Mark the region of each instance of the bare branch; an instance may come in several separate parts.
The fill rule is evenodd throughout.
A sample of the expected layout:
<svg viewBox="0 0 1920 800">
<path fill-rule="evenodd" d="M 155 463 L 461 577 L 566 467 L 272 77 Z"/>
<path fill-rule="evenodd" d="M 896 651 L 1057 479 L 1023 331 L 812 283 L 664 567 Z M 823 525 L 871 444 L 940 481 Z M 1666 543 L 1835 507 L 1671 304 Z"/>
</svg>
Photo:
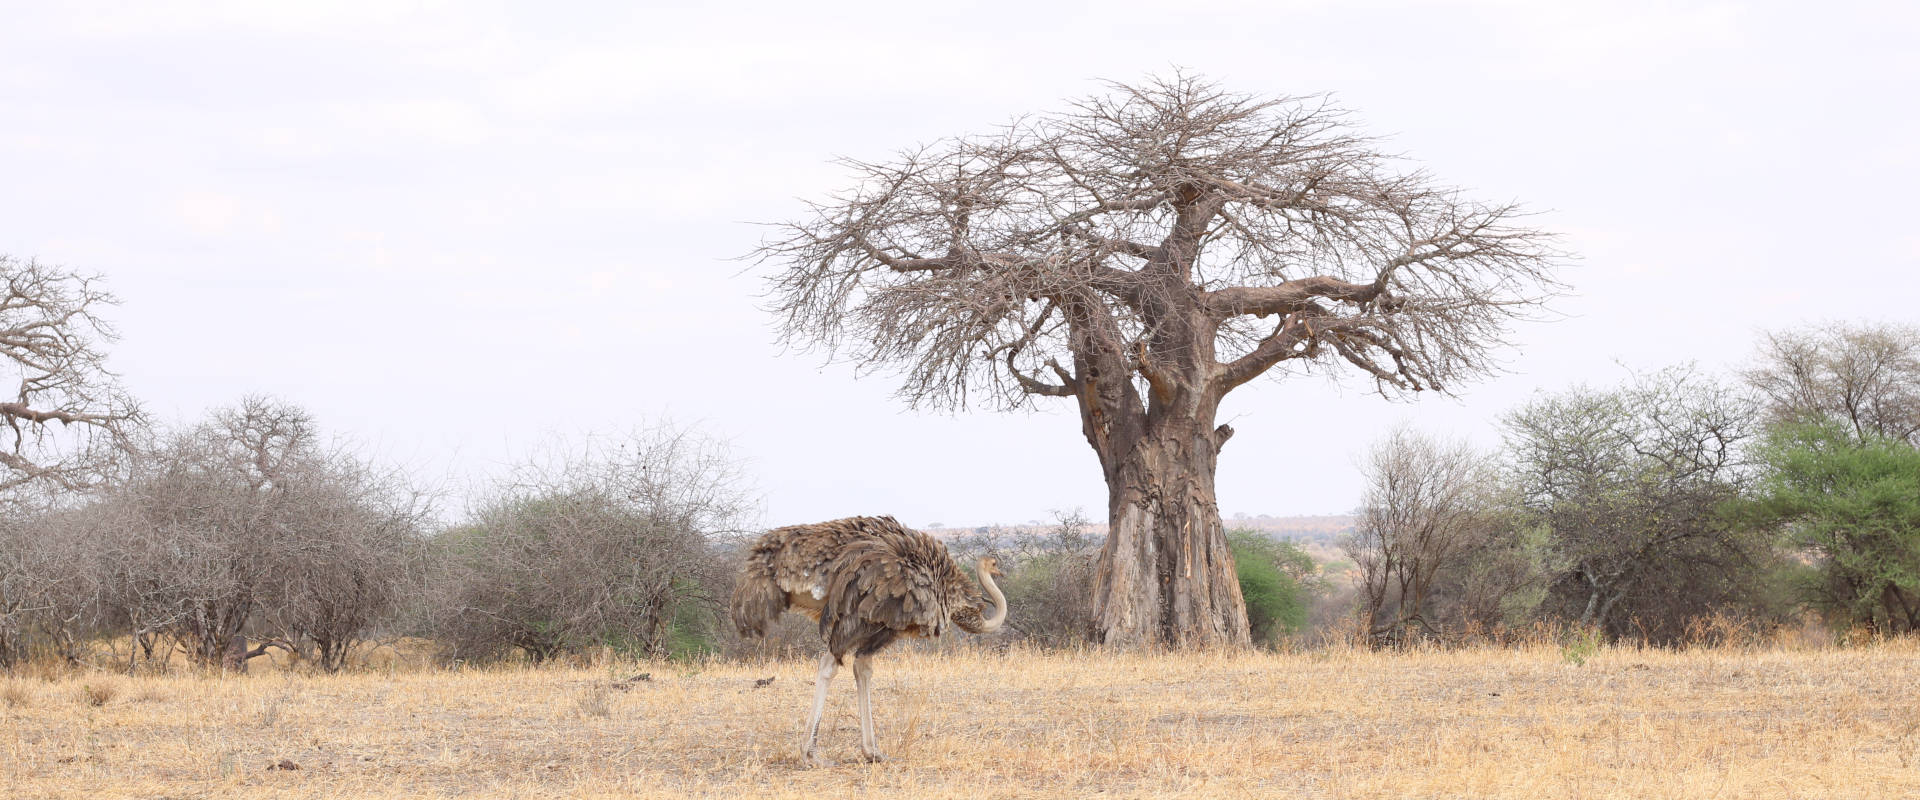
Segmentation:
<svg viewBox="0 0 1920 800">
<path fill-rule="evenodd" d="M 1304 308 L 1300 313 L 1288 313 L 1269 335 L 1258 342 L 1252 350 L 1218 370 L 1215 380 L 1221 385 L 1217 392 L 1222 394 L 1262 374 L 1280 361 L 1298 357 L 1312 358 L 1318 355 L 1318 342 L 1314 338 L 1317 333 L 1327 332 L 1327 327 L 1315 332 L 1312 315 Z"/>
<path fill-rule="evenodd" d="M 1766 333 L 1757 364 L 1743 373 L 1746 382 L 1766 399 L 1768 416 L 1779 422 L 1833 421 L 1846 427 L 1858 438 L 1881 436 L 1920 444 L 1920 328 L 1911 325 L 1830 323 L 1810 328 Z"/>
<path fill-rule="evenodd" d="M 1314 299 L 1329 299 L 1352 303 L 1363 303 L 1378 297 L 1385 288 L 1374 284 L 1359 284 L 1324 276 L 1314 276 L 1285 282 L 1275 286 L 1259 287 L 1231 287 L 1205 293 L 1203 301 L 1210 312 L 1221 317 L 1241 315 L 1266 316 L 1276 314 L 1289 314 L 1307 309 Z"/>
<path fill-rule="evenodd" d="M 0 482 L 9 488 L 42 484 L 67 491 L 100 486 L 123 465 L 127 440 L 142 421 L 138 407 L 118 386 L 117 376 L 106 368 L 104 345 L 117 338 L 112 328 L 99 314 L 117 301 L 92 277 L 0 254 L 0 368 L 10 368 L 18 387 L 13 399 L 0 405 L 0 434 L 11 438 L 1 444 L 14 479 Z M 58 433 L 48 425 L 61 422 Z"/>
</svg>

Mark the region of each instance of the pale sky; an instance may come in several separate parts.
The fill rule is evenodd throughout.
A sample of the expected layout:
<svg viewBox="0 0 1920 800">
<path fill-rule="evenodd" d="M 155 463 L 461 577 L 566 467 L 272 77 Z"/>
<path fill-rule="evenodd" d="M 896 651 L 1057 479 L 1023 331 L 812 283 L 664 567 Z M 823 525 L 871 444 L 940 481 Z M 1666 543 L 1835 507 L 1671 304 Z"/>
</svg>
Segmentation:
<svg viewBox="0 0 1920 800">
<path fill-rule="evenodd" d="M 1560 321 L 1515 328 L 1505 377 L 1460 387 L 1458 395 L 1387 403 L 1359 382 L 1256 382 L 1231 395 L 1221 416 L 1239 431 L 1220 456 L 1219 497 L 1224 513 L 1345 513 L 1360 497 L 1359 453 L 1399 421 L 1493 445 L 1496 418 L 1531 395 L 1688 360 L 1724 369 L 1749 359 L 1758 330 L 1838 318 L 1920 323 L 1920 7 L 1912 3 L 1362 2 L 864 4 L 780 2 L 682 10 L 621 3 L 5 3 L 0 14 L 0 252 L 102 274 L 122 299 L 112 363 L 157 418 L 187 422 L 253 392 L 306 406 L 324 427 L 454 493 L 554 438 L 614 432 L 668 417 L 730 442 L 758 483 L 768 525 L 887 512 L 912 525 L 1020 522 L 1073 506 L 1103 516 L 1105 488 L 1068 403 L 1032 414 L 913 414 L 891 396 L 897 381 L 777 348 L 756 272 L 738 261 L 774 222 L 849 184 L 833 156 L 878 159 L 917 143 L 976 131 L 1098 91 L 1097 79 L 1132 80 L 1177 66 L 1254 95 L 1331 93 L 1395 150 L 1484 200 L 1520 199 L 1576 253 Z"/>
</svg>

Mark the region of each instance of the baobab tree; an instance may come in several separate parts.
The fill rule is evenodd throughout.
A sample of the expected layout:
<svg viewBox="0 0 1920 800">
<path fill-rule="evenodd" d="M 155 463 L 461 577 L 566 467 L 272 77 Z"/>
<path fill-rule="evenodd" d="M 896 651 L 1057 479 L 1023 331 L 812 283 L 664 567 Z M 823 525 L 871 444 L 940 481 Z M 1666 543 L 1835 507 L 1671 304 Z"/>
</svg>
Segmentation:
<svg viewBox="0 0 1920 800">
<path fill-rule="evenodd" d="M 1108 484 L 1110 532 L 1099 560 L 1095 627 L 1109 644 L 1243 644 L 1249 631 L 1215 497 L 1216 455 L 1234 431 L 1214 420 L 1225 395 L 1261 375 L 1286 376 L 1309 364 L 1356 368 L 1388 395 L 1448 388 L 1485 371 L 1508 323 L 1536 308 L 1553 290 L 1551 237 L 1524 225 L 1517 205 L 1478 203 L 1389 157 L 1324 98 L 1259 98 L 1231 93 L 1203 79 L 1175 73 L 1072 103 L 1061 113 L 1019 119 L 988 135 L 943 140 L 883 162 L 845 160 L 857 183 L 772 235 L 756 255 L 779 266 L 769 292 L 788 342 L 823 347 L 864 366 L 901 365 L 906 379 L 899 394 L 916 408 L 1025 407 L 1037 398 L 1071 398 Z"/>
</svg>

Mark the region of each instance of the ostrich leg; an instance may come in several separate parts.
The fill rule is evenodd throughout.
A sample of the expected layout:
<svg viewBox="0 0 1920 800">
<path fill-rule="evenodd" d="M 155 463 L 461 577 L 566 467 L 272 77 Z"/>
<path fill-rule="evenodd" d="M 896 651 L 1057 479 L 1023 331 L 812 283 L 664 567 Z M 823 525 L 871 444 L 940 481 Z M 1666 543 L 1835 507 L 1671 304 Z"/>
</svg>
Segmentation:
<svg viewBox="0 0 1920 800">
<path fill-rule="evenodd" d="M 832 761 L 817 757 L 816 750 L 820 727 L 825 708 L 829 685 L 837 670 L 836 658 L 830 653 L 823 653 L 817 678 L 815 699 L 807 728 L 807 734 L 802 759 L 810 766 L 832 766 Z"/>
<path fill-rule="evenodd" d="M 861 745 L 863 754 L 868 761 L 876 762 L 885 760 L 884 755 L 878 750 L 872 717 L 871 690 L 872 667 L 869 655 L 856 656 L 853 667 L 857 686 L 858 706 L 861 728 Z"/>
</svg>

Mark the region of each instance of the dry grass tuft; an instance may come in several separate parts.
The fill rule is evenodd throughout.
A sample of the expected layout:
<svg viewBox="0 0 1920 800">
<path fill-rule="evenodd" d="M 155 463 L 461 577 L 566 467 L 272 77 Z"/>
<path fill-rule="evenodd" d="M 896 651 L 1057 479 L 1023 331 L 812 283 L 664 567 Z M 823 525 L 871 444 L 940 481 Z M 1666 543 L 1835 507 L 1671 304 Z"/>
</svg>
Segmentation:
<svg viewBox="0 0 1920 800">
<path fill-rule="evenodd" d="M 165 701 L 92 705 L 18 702 L 0 714 L 0 796 L 45 798 L 190 797 L 772 797 L 1217 797 L 1461 798 L 1798 797 L 1885 799 L 1920 797 L 1920 643 L 1909 639 L 1846 649 L 1777 650 L 1755 645 L 1684 650 L 1598 647 L 1574 667 L 1557 642 L 1522 648 L 1388 653 L 1338 649 L 1294 654 L 902 653 L 876 662 L 876 717 L 888 763 L 855 763 L 858 737 L 851 679 L 835 682 L 822 750 L 844 766 L 804 770 L 796 757 L 814 666 L 802 660 L 747 664 L 646 665 L 652 679 L 617 693 L 605 669 L 479 669 L 335 675 L 150 676 L 104 685 L 98 675 L 61 679 L 70 692 L 116 684 L 128 698 L 151 692 Z M 262 769 L 286 760 L 300 769 Z"/>
<path fill-rule="evenodd" d="M 22 708 L 28 705 L 32 698 L 32 691 L 23 682 L 16 680 L 8 680 L 4 686 L 0 686 L 0 700 L 9 708 Z"/>
<path fill-rule="evenodd" d="M 611 713 L 611 701 L 612 689 L 604 683 L 596 683 L 575 693 L 573 708 L 579 716 L 589 718 L 608 718 Z"/>
<path fill-rule="evenodd" d="M 118 694 L 118 687 L 108 683 L 88 683 L 80 686 L 76 693 L 79 702 L 92 707 L 103 707 Z"/>
</svg>

